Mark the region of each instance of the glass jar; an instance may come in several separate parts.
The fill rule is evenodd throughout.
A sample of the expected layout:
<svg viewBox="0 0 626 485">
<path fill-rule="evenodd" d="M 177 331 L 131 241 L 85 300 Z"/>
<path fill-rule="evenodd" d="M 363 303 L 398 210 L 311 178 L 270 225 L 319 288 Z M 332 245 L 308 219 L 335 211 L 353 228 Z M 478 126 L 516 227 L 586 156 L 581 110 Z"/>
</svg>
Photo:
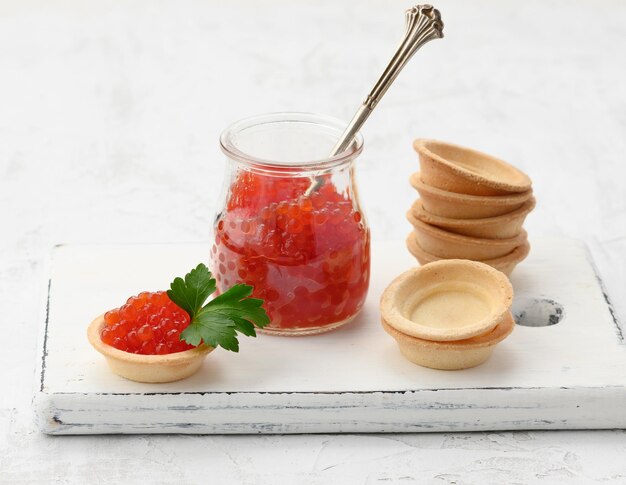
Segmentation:
<svg viewBox="0 0 626 485">
<path fill-rule="evenodd" d="M 303 335 L 319 333 L 337 328 L 355 317 L 363 305 L 369 285 L 370 267 L 370 232 L 359 203 L 354 174 L 354 162 L 362 150 L 363 142 L 360 133 L 348 149 L 329 159 L 328 154 L 343 131 L 344 123 L 334 119 L 306 113 L 276 113 L 249 118 L 233 124 L 220 137 L 221 148 L 228 158 L 221 204 L 214 221 L 213 244 L 211 250 L 211 268 L 217 280 L 218 291 L 223 291 L 237 282 L 254 286 L 253 296 L 263 299 L 272 323 L 262 331 L 266 333 L 285 335 Z M 314 180 L 318 182 L 315 190 L 306 193 Z"/>
</svg>

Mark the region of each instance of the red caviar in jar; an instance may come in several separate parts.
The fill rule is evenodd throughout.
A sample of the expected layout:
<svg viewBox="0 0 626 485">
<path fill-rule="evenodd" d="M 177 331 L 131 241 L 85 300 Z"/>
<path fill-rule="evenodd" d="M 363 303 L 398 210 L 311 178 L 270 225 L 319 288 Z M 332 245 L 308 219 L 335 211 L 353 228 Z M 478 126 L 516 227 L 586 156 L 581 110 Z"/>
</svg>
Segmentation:
<svg viewBox="0 0 626 485">
<path fill-rule="evenodd" d="M 328 177 L 320 188 L 309 195 L 305 194 L 312 180 L 305 176 L 281 176 L 241 171 L 230 188 L 226 206 L 215 223 L 215 239 L 211 251 L 212 269 L 220 291 L 236 283 L 244 283 L 254 286 L 253 296 L 263 299 L 272 324 L 264 330 L 279 333 L 312 333 L 337 326 L 357 314 L 364 302 L 369 284 L 369 233 L 358 207 L 348 193 L 340 193 Z"/>
<path fill-rule="evenodd" d="M 101 332 L 101 338 L 103 342 L 116 348 L 127 352 L 139 354 L 166 354 L 184 351 L 195 347 L 180 339 L 180 334 L 190 323 L 189 315 L 171 300 L 165 291 L 152 293 L 144 292 L 134 297 L 129 298 L 126 304 L 105 314 L 105 325 Z"/>
</svg>

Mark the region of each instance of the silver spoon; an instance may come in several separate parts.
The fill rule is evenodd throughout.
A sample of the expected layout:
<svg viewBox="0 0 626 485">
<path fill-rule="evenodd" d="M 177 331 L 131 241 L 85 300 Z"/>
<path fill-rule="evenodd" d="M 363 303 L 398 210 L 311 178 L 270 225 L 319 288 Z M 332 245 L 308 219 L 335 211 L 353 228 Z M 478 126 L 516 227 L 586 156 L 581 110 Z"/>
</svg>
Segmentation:
<svg viewBox="0 0 626 485">
<path fill-rule="evenodd" d="M 443 24 L 439 11 L 430 5 L 416 5 L 406 11 L 406 29 L 405 36 L 382 74 L 373 88 L 355 114 L 340 138 L 330 153 L 329 158 L 343 151 L 351 144 L 354 138 L 387 90 L 396 78 L 404 66 L 418 49 L 429 41 L 443 37 Z M 321 187 L 324 183 L 324 178 L 318 176 L 313 178 L 312 182 L 306 192 L 307 196 Z"/>
</svg>

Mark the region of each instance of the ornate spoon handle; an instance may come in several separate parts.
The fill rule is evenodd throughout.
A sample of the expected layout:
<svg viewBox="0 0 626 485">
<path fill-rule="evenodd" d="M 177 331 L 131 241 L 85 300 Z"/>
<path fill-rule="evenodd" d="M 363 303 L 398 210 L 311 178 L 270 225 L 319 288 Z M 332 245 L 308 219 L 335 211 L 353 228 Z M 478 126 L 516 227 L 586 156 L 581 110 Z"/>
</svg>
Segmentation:
<svg viewBox="0 0 626 485">
<path fill-rule="evenodd" d="M 355 114 L 330 154 L 331 157 L 343 151 L 352 143 L 353 139 L 404 66 L 418 49 L 429 41 L 443 37 L 443 24 L 439 11 L 430 5 L 416 5 L 406 11 L 406 31 L 403 39 L 389 63 L 373 88 Z M 323 183 L 323 179 L 316 177 L 307 191 L 307 195 L 319 188 Z"/>
</svg>

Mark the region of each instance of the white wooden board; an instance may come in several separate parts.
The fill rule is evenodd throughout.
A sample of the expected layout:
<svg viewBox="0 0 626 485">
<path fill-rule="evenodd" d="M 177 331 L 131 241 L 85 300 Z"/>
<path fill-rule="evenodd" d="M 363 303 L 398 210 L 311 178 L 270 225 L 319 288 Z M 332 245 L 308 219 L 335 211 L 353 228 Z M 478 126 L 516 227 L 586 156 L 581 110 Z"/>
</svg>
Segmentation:
<svg viewBox="0 0 626 485">
<path fill-rule="evenodd" d="M 540 429 L 626 428 L 626 348 L 621 327 L 614 317 L 586 249 L 580 242 L 564 239 L 534 240 L 530 257 L 514 271 L 515 312 L 531 324 L 558 318 L 558 312 L 539 302 L 550 299 L 564 308 L 561 322 L 549 326 L 533 327 L 517 325 L 512 335 L 497 347 L 492 358 L 482 366 L 462 371 L 439 371 L 418 367 L 405 360 L 379 324 L 378 301 L 383 288 L 398 274 L 416 264 L 400 241 L 373 243 L 372 285 L 364 310 L 352 324 L 329 334 L 297 338 L 260 335 L 257 339 L 243 338 L 239 355 L 219 350 L 210 355 L 200 372 L 187 380 L 168 384 L 140 384 L 112 375 L 103 358 L 90 347 L 84 334 L 87 326 L 94 317 L 140 291 L 166 288 L 173 275 L 181 275 L 208 255 L 209 247 L 201 244 L 86 246 L 61 246 L 54 249 L 46 315 L 41 334 L 41 352 L 34 403 L 40 430 L 53 434 L 146 433 L 277 433 L 400 432 Z"/>
</svg>

